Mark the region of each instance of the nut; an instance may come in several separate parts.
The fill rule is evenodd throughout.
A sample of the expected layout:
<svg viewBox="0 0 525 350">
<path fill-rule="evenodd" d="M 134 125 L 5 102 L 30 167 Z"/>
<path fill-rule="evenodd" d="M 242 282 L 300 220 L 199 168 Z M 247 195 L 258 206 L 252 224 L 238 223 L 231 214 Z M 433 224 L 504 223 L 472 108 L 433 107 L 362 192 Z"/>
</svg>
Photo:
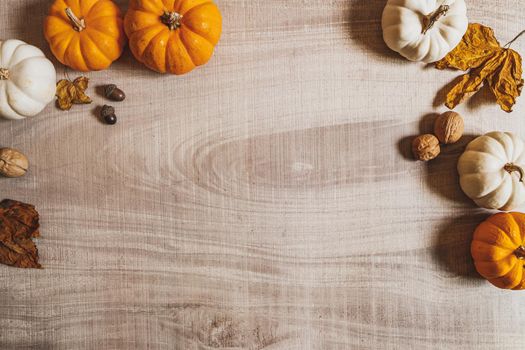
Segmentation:
<svg viewBox="0 0 525 350">
<path fill-rule="evenodd" d="M 447 144 L 451 144 L 456 142 L 462 137 L 464 130 L 464 123 L 463 119 L 459 114 L 455 112 L 450 111 L 442 114 L 436 119 L 434 126 L 434 133 L 440 142 Z"/>
<path fill-rule="evenodd" d="M 440 153 L 440 148 L 439 141 L 434 135 L 430 134 L 425 134 L 417 137 L 413 140 L 412 145 L 412 151 L 416 159 L 423 161 L 428 161 L 433 159 L 437 157 Z"/>
<path fill-rule="evenodd" d="M 20 152 L 14 149 L 8 148 L 2 148 L 0 151 L 0 174 L 6 177 L 14 178 L 23 176 L 27 171 L 29 164 L 28 160 L 26 156 Z"/>
<path fill-rule="evenodd" d="M 104 87 L 104 94 L 108 99 L 119 102 L 125 100 L 126 96 L 125 93 L 114 84 L 110 84 L 105 86 Z"/>
<path fill-rule="evenodd" d="M 106 123 L 110 125 L 112 125 L 116 124 L 117 120 L 114 107 L 108 105 L 104 105 L 101 110 L 100 112 L 100 116 L 104 121 Z"/>
</svg>

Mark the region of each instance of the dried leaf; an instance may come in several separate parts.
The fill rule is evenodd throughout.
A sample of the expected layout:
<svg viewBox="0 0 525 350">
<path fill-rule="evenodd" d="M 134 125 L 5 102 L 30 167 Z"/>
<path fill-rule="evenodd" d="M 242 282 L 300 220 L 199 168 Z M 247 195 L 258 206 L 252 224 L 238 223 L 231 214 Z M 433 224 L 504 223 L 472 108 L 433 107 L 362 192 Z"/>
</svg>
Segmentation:
<svg viewBox="0 0 525 350">
<path fill-rule="evenodd" d="M 39 237 L 39 215 L 34 206 L 16 201 L 7 199 L 0 202 L 0 263 L 7 265 L 24 268 L 42 268 L 38 261 L 38 250 L 31 238 Z"/>
<path fill-rule="evenodd" d="M 475 68 L 480 66 L 493 55 L 501 50 L 500 44 L 495 37 L 493 30 L 491 28 L 475 23 L 473 23 L 468 25 L 468 29 L 463 37 L 461 42 L 444 58 L 436 63 L 437 69 L 453 68 L 466 71 L 470 68 Z"/>
<path fill-rule="evenodd" d="M 522 62 L 521 57 L 515 50 L 501 47 L 494 35 L 493 29 L 473 22 L 469 27 L 460 44 L 444 58 L 436 63 L 436 68 L 441 69 L 449 68 L 461 70 L 469 70 L 467 74 L 463 75 L 447 94 L 445 105 L 452 109 L 482 88 L 485 84 L 489 86 L 501 108 L 507 112 L 511 112 L 516 99 L 520 95 L 523 84 L 522 73 Z"/>
<path fill-rule="evenodd" d="M 502 109 L 511 113 L 513 105 L 516 103 L 516 98 L 520 95 L 525 81 L 522 78 L 522 60 L 520 55 L 515 51 L 509 49 L 504 51 L 506 54 L 496 73 L 487 78 L 488 83 L 491 90 L 495 96 Z"/>
<path fill-rule="evenodd" d="M 88 87 L 89 79 L 83 76 L 76 78 L 72 83 L 69 79 L 64 79 L 60 80 L 57 84 L 57 89 L 56 93 L 57 99 L 57 106 L 62 110 L 70 110 L 73 104 L 88 104 L 92 102 L 89 96 L 85 94 L 85 91 Z"/>
<path fill-rule="evenodd" d="M 92 100 L 85 94 L 85 90 L 88 88 L 89 80 L 87 77 L 82 76 L 77 78 L 73 81 L 73 85 L 75 86 L 77 94 L 76 95 L 74 100 L 73 101 L 74 104 L 88 104 L 92 102 Z"/>
</svg>

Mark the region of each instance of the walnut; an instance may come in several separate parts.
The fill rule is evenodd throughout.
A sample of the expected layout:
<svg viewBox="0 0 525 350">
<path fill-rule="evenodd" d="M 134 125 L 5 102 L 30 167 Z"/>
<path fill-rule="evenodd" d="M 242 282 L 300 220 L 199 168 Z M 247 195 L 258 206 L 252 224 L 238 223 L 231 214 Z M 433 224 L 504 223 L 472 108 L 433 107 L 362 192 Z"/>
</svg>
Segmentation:
<svg viewBox="0 0 525 350">
<path fill-rule="evenodd" d="M 439 141 L 434 135 L 430 134 L 425 134 L 417 137 L 413 140 L 412 145 L 412 151 L 416 159 L 423 161 L 428 161 L 433 159 L 437 157 L 440 153 L 440 148 Z"/>
<path fill-rule="evenodd" d="M 0 151 L 0 174 L 6 177 L 11 177 L 11 178 L 24 176 L 27 171 L 29 164 L 28 160 L 26 156 L 20 152 L 14 149 L 8 148 L 2 148 Z"/>
<path fill-rule="evenodd" d="M 459 114 L 455 112 L 450 111 L 442 114 L 436 119 L 434 126 L 434 133 L 441 143 L 450 144 L 457 142 L 462 136 L 464 131 L 464 123 L 463 119 Z"/>
</svg>

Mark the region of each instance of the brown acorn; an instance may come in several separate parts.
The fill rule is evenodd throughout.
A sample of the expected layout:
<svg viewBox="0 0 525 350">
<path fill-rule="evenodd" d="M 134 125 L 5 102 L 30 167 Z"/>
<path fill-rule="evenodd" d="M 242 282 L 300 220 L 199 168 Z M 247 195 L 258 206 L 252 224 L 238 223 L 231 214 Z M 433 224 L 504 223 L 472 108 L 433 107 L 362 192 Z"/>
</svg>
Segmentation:
<svg viewBox="0 0 525 350">
<path fill-rule="evenodd" d="M 100 116 L 105 123 L 111 125 L 113 125 L 117 123 L 117 118 L 116 116 L 114 107 L 108 105 L 104 105 L 100 111 Z"/>
<path fill-rule="evenodd" d="M 104 96 L 111 100 L 119 102 L 125 100 L 126 96 L 124 92 L 114 84 L 109 84 L 104 87 Z"/>
</svg>

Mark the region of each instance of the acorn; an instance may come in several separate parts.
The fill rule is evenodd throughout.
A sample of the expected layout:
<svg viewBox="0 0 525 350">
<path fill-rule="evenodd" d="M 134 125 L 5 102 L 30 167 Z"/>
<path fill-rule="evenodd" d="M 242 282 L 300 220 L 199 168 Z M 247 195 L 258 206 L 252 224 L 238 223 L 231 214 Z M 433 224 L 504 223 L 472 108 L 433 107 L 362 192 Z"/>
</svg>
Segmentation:
<svg viewBox="0 0 525 350">
<path fill-rule="evenodd" d="M 112 125 L 116 124 L 117 120 L 114 107 L 108 105 L 104 105 L 101 110 L 100 113 L 101 118 L 103 119 L 106 124 Z"/>
<path fill-rule="evenodd" d="M 104 87 L 104 93 L 105 97 L 113 101 L 115 101 L 119 102 L 125 100 L 126 96 L 124 92 L 114 84 L 109 84 Z"/>
</svg>

